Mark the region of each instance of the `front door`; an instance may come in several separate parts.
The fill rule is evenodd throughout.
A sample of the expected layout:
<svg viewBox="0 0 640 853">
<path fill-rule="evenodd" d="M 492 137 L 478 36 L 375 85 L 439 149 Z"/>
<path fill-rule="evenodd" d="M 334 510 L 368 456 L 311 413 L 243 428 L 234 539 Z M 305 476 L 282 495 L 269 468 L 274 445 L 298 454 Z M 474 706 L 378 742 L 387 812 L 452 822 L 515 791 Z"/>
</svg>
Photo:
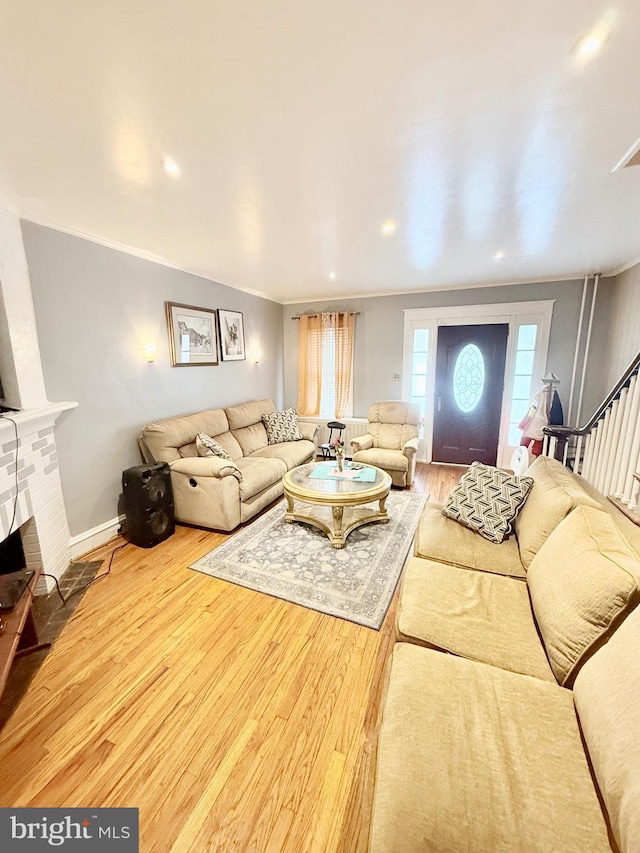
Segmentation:
<svg viewBox="0 0 640 853">
<path fill-rule="evenodd" d="M 439 326 L 438 331 L 432 460 L 452 464 L 469 464 L 476 460 L 489 465 L 496 465 L 501 414 L 507 341 L 509 330 L 509 324 L 491 324 L 487 325 Z"/>
</svg>

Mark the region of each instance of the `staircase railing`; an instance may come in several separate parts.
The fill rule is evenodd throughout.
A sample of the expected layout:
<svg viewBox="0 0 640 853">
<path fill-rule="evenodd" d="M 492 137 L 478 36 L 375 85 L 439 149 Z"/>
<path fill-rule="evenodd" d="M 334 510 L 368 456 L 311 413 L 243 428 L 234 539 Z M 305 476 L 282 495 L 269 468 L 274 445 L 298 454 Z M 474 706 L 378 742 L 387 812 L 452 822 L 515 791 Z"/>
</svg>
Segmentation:
<svg viewBox="0 0 640 853">
<path fill-rule="evenodd" d="M 543 453 L 553 456 L 571 467 L 636 521 L 640 520 L 636 511 L 640 494 L 640 351 L 608 395 L 585 425 L 579 428 L 548 425 L 543 428 L 544 436 Z"/>
</svg>

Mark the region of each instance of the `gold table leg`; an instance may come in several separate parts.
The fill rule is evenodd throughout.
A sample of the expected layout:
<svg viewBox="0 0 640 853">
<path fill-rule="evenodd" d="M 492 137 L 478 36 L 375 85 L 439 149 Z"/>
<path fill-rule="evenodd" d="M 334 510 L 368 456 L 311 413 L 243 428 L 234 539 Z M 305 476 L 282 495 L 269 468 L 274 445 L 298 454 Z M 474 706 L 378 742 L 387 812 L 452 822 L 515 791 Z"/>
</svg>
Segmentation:
<svg viewBox="0 0 640 853">
<path fill-rule="evenodd" d="M 339 549 L 344 548 L 346 543 L 342 527 L 344 510 L 344 506 L 332 506 L 333 526 L 333 534 L 331 538 L 331 542 L 334 548 Z"/>
</svg>

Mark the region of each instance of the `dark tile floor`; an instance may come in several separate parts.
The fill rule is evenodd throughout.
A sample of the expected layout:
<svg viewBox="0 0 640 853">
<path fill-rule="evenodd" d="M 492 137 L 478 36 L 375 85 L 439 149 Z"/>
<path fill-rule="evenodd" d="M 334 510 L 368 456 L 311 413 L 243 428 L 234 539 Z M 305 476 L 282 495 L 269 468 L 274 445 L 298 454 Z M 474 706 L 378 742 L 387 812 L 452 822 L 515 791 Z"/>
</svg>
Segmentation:
<svg viewBox="0 0 640 853">
<path fill-rule="evenodd" d="M 81 599 L 87 586 L 97 574 L 103 561 L 72 562 L 59 582 L 62 595 L 67 603 L 63 603 L 55 587 L 48 595 L 42 595 L 35 598 L 32 607 L 32 612 L 40 643 L 54 644 Z M 48 653 L 49 648 L 16 658 L 0 701 L 0 730 L 15 710 L 33 678 Z"/>
</svg>

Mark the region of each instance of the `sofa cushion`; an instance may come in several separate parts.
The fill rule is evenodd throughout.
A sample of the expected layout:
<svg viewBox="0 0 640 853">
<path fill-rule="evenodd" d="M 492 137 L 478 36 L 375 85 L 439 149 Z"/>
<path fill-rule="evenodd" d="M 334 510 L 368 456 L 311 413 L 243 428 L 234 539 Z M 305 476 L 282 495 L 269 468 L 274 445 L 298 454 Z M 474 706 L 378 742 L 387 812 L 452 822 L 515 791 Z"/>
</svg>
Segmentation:
<svg viewBox="0 0 640 853">
<path fill-rule="evenodd" d="M 409 461 L 408 457 L 398 450 L 391 450 L 379 447 L 375 447 L 370 449 L 356 451 L 353 455 L 353 460 L 362 463 L 372 465 L 387 471 L 398 471 L 407 472 L 409 465 Z"/>
<path fill-rule="evenodd" d="M 215 440 L 229 455 L 235 462 L 244 455 L 241 447 L 231 432 L 227 431 L 219 434 L 215 436 Z"/>
<path fill-rule="evenodd" d="M 561 684 L 570 686 L 579 668 L 611 631 L 638 601 L 637 558 L 608 514 L 588 507 L 577 507 L 555 529 L 533 559 L 528 571 L 527 580 L 534 612 L 553 671 Z"/>
<path fill-rule="evenodd" d="M 262 414 L 269 414 L 275 412 L 275 406 L 271 400 L 260 400 L 229 407 L 225 409 L 233 436 L 238 442 L 245 457 L 268 445 L 267 434 L 261 419 Z"/>
<path fill-rule="evenodd" d="M 275 458 L 244 457 L 238 460 L 237 464 L 242 474 L 242 480 L 240 484 L 240 497 L 241 501 L 249 499 L 266 489 L 281 481 L 287 469 L 285 464 L 282 460 Z"/>
<path fill-rule="evenodd" d="M 428 502 L 425 506 L 417 528 L 414 544 L 414 553 L 418 556 L 426 557 L 444 563 L 514 577 L 524 578 L 525 572 L 521 562 L 517 540 L 514 536 L 504 540 L 498 545 L 478 535 L 467 528 L 442 515 L 440 504 Z"/>
<path fill-rule="evenodd" d="M 377 768 L 369 853 L 480 853 L 532 853 L 542 851 L 578 853 L 610 850 L 607 829 L 583 747 L 570 692 L 554 684 L 401 642 L 395 646 L 378 745 Z"/>
<path fill-rule="evenodd" d="M 289 470 L 314 459 L 316 452 L 315 443 L 306 439 L 299 441 L 286 442 L 275 445 L 270 445 L 255 452 L 251 458 L 273 458 L 282 460 Z"/>
<path fill-rule="evenodd" d="M 262 414 L 261 418 L 266 430 L 269 445 L 274 445 L 287 442 L 302 440 L 303 436 L 298 426 L 298 418 L 296 410 L 292 408 L 291 408 L 269 414 Z"/>
<path fill-rule="evenodd" d="M 533 484 L 533 480 L 525 476 L 521 477 L 476 461 L 472 463 L 450 494 L 442 509 L 444 515 L 470 529 L 496 544 L 500 544 L 512 531 L 512 522 L 523 505 Z"/>
<path fill-rule="evenodd" d="M 231 460 L 232 458 L 228 452 L 214 439 L 203 432 L 197 434 L 195 442 L 198 455 L 204 457 L 215 456 L 224 459 Z"/>
<path fill-rule="evenodd" d="M 168 419 L 149 424 L 143 428 L 143 436 L 153 458 L 158 462 L 162 461 L 169 462 L 189 455 L 196 456 L 195 437 L 198 433 L 203 432 L 215 438 L 220 434 L 228 431 L 229 425 L 225 412 L 221 409 L 216 409 Z M 227 449 L 234 459 L 236 454 Z"/>
<path fill-rule="evenodd" d="M 588 495 L 570 471 L 557 460 L 546 456 L 539 456 L 527 470 L 526 475 L 533 478 L 534 484 L 524 506 L 515 521 L 515 529 L 519 544 L 522 563 L 527 568 L 535 555 L 549 535 L 554 530 L 567 514 L 577 506 L 582 505 L 598 508 L 598 503 Z"/>
<path fill-rule="evenodd" d="M 397 631 L 400 639 L 443 650 L 457 655 L 549 681 L 556 681 L 536 629 L 526 584 L 517 579 L 459 568 L 433 561 L 414 557 L 407 562 L 402 583 L 397 619 Z"/>
<path fill-rule="evenodd" d="M 264 399 L 226 407 L 224 410 L 231 430 L 239 430 L 257 423 L 261 423 L 262 414 L 269 414 L 276 411 L 275 404 L 270 400 Z"/>
<path fill-rule="evenodd" d="M 588 495 L 594 499 L 603 510 L 609 513 L 627 541 L 640 559 L 640 526 L 621 512 L 619 508 L 580 475 L 574 475 L 576 480 L 588 494 Z"/>
<path fill-rule="evenodd" d="M 614 835 L 623 853 L 640 850 L 640 721 L 640 608 L 637 608 L 623 623 L 606 644 L 585 663 L 575 680 L 574 698 L 583 733 L 600 790 L 607 808 Z"/>
<path fill-rule="evenodd" d="M 243 454 L 246 458 L 256 451 L 267 446 L 267 437 L 265 428 L 261 421 L 252 425 L 233 431 L 233 436 L 238 442 L 242 449 Z"/>
</svg>

